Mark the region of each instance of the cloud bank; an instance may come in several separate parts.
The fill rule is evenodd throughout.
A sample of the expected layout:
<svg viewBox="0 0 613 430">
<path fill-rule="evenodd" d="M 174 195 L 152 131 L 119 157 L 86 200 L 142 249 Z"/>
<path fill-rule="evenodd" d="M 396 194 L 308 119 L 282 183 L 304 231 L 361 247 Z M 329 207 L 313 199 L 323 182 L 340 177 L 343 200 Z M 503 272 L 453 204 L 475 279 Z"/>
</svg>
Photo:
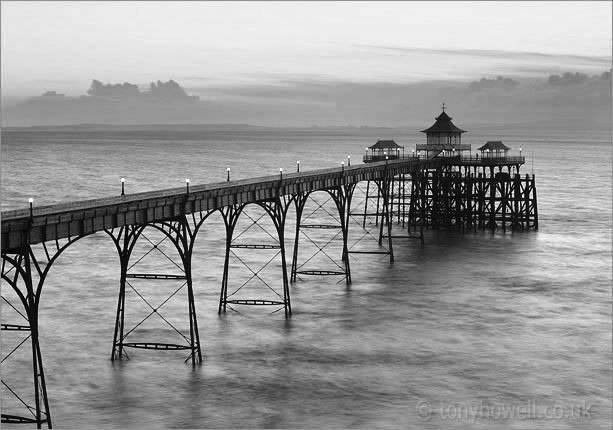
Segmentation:
<svg viewBox="0 0 613 430">
<path fill-rule="evenodd" d="M 17 105 L 3 107 L 3 126 L 57 125 L 90 123 L 103 124 L 178 124 L 244 123 L 271 126 L 351 125 L 388 126 L 417 126 L 432 123 L 432 117 L 439 113 L 443 101 L 452 115 L 462 124 L 500 124 L 540 122 L 565 125 L 579 123 L 611 128 L 611 69 L 595 75 L 572 71 L 529 79 L 498 76 L 465 81 L 433 81 L 418 83 L 357 82 L 329 79 L 281 79 L 275 83 L 225 86 L 206 86 L 206 81 L 184 90 L 176 81 L 151 83 L 145 90 L 131 83 L 107 84 L 94 80 L 86 95 L 78 97 L 67 97 L 52 90 Z"/>
</svg>

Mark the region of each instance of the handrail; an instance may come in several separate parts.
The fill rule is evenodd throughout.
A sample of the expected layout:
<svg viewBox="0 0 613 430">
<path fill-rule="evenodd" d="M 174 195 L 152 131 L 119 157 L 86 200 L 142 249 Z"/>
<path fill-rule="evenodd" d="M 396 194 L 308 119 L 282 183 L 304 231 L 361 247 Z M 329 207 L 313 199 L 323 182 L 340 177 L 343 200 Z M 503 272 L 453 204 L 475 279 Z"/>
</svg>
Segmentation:
<svg viewBox="0 0 613 430">
<path fill-rule="evenodd" d="M 355 174 L 377 171 L 387 168 L 388 163 L 380 162 L 376 164 L 326 168 L 302 172 L 283 173 L 283 182 L 279 181 L 281 176 L 275 175 L 196 185 L 192 185 L 189 189 L 191 195 L 203 192 L 214 194 L 230 189 L 239 189 L 244 187 L 255 186 L 275 188 L 282 184 L 286 186 L 305 181 L 315 180 L 329 176 L 344 176 L 347 180 Z M 33 216 L 43 216 L 58 215 L 63 213 L 88 210 L 116 205 L 135 203 L 150 199 L 169 198 L 186 195 L 186 189 L 182 187 L 108 197 L 65 202 L 33 207 Z M 397 158 L 388 159 L 390 168 L 410 162 L 406 165 L 421 169 L 427 165 L 420 166 L 428 160 L 408 157 L 402 160 Z M 2 211 L 1 216 L 3 226 L 6 221 L 29 217 L 30 213 L 27 208 Z"/>
<path fill-rule="evenodd" d="M 405 154 L 403 155 L 387 155 L 388 160 L 405 160 L 412 159 L 416 160 L 437 159 L 442 159 L 444 163 L 455 164 L 478 164 L 482 165 L 511 164 L 525 164 L 525 156 L 494 156 L 492 155 L 483 157 L 475 156 L 462 156 L 464 155 L 447 156 L 438 154 L 433 157 L 425 154 L 414 155 Z M 363 162 L 367 163 L 386 160 L 386 156 L 374 155 L 369 154 L 363 156 Z"/>
<path fill-rule="evenodd" d="M 456 156 L 454 157 L 441 157 L 445 160 L 448 160 L 453 163 L 468 164 L 480 164 L 484 165 L 499 164 L 525 164 L 525 156 L 493 156 L 477 157 L 471 156 L 467 157 L 463 156 Z"/>
<path fill-rule="evenodd" d="M 363 162 L 366 163 L 380 161 L 392 160 L 405 159 L 413 159 L 417 160 L 419 157 L 408 155 L 398 154 L 378 155 L 368 154 L 363 156 Z"/>
</svg>

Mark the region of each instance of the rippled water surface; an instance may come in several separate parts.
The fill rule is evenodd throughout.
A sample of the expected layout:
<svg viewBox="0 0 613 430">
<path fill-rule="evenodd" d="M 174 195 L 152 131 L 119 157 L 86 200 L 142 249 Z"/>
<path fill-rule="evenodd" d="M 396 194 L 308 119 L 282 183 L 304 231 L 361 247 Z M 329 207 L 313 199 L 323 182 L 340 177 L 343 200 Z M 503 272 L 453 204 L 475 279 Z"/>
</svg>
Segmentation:
<svg viewBox="0 0 613 430">
<path fill-rule="evenodd" d="M 286 321 L 282 313 L 244 306 L 219 317 L 217 311 L 223 264 L 223 221 L 215 214 L 204 226 L 196 241 L 193 273 L 197 314 L 204 357 L 201 367 L 183 363 L 185 352 L 130 350 L 131 360 L 110 362 L 118 291 L 119 263 L 113 243 L 104 233 L 87 237 L 68 248 L 53 267 L 43 289 L 40 308 L 40 336 L 52 417 L 55 428 L 214 428 L 219 427 L 374 428 L 611 428 L 611 329 L 609 312 L 611 265 L 611 133 L 480 130 L 468 132 L 465 139 L 476 148 L 486 140 L 499 139 L 516 151 L 521 145 L 528 161 L 521 171 L 537 175 L 540 230 L 516 233 L 426 231 L 424 248 L 415 240 L 395 240 L 393 266 L 382 255 L 354 254 L 351 259 L 353 282 L 349 288 L 335 277 L 304 277 L 291 285 L 293 316 Z M 301 160 L 301 170 L 337 166 L 349 153 L 356 164 L 365 148 L 381 138 L 391 138 L 411 149 L 419 136 L 391 130 L 321 131 L 259 130 L 212 132 L 2 132 L 2 210 L 26 207 L 29 196 L 38 204 L 117 195 L 120 188 L 119 177 L 126 176 L 127 193 L 183 186 L 186 177 L 194 184 L 225 180 L 228 165 L 234 180 L 294 170 L 296 160 Z M 22 347 L 3 364 L 3 378 L 28 392 L 30 373 L 28 349 Z M 181 290 L 159 310 L 181 331 L 187 327 L 185 293 Z M 176 341 L 173 330 L 153 315 L 139 329 L 140 339 Z M 494 408 L 533 405 L 536 413 L 574 412 L 577 416 L 558 419 L 529 416 L 501 417 Z M 133 283 L 149 302 L 160 304 L 178 285 Z M 151 310 L 131 289 L 126 299 L 126 319 L 136 324 Z M 239 253 L 256 271 L 275 255 L 265 250 Z M 237 289 L 251 274 L 235 257 L 230 268 L 230 284 Z M 356 244 L 363 232 L 355 222 L 350 228 L 350 241 L 359 251 L 378 248 L 369 236 Z M 279 286 L 280 266 L 275 258 L 260 274 L 274 289 Z M 150 270 L 173 271 L 172 263 L 159 254 L 148 262 Z M 263 284 L 249 284 L 236 294 L 273 294 Z M 265 242 L 271 238 L 261 229 L 251 228 L 244 240 Z M 288 259 L 293 248 L 294 212 L 290 211 L 287 229 Z M 18 341 L 3 332 L 3 351 L 9 351 Z M 3 301 L 3 323 L 18 315 Z M 13 404 L 9 393 L 3 389 L 3 411 Z M 313 219 L 324 223 L 327 215 L 320 210 Z M 326 251 L 336 258 L 339 250 L 333 246 Z M 3 284 L 3 294 L 17 304 Z M 241 229 L 250 225 L 245 217 Z"/>
</svg>

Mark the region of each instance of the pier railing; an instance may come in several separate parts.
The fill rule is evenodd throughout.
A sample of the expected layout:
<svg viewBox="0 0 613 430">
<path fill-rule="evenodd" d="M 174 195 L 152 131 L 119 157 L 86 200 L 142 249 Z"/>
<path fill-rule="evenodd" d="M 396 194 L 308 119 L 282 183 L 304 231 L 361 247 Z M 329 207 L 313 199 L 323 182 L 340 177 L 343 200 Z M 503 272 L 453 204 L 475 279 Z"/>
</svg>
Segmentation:
<svg viewBox="0 0 613 430">
<path fill-rule="evenodd" d="M 368 154 L 363 156 L 363 163 L 369 163 L 381 161 L 404 159 L 402 160 L 411 159 L 415 159 L 419 158 L 414 156 L 408 155 L 390 154 L 386 155 L 374 154 Z"/>
<path fill-rule="evenodd" d="M 390 160 L 363 165 L 345 166 L 297 173 L 297 172 L 254 178 L 190 186 L 188 190 L 184 188 L 177 188 L 42 206 L 34 206 L 31 211 L 27 208 L 1 212 L 1 246 L 3 252 L 23 246 L 27 243 L 33 244 L 70 236 L 80 236 L 126 225 L 156 222 L 195 212 L 208 211 L 237 204 L 246 204 L 273 199 L 279 196 L 290 195 L 310 191 L 331 189 L 340 185 L 355 183 L 435 168 L 441 165 L 441 159 L 433 160 L 413 158 Z"/>
<path fill-rule="evenodd" d="M 444 164 L 462 165 L 481 166 L 488 166 L 511 165 L 525 164 L 525 157 L 521 156 L 503 156 L 499 157 L 493 156 L 488 157 L 468 156 L 470 157 L 462 156 L 453 156 L 451 157 L 441 157 Z"/>
<path fill-rule="evenodd" d="M 525 164 L 525 156 L 489 156 L 484 157 L 474 156 L 461 156 L 463 155 L 449 156 L 439 155 L 430 159 L 442 160 L 442 164 L 465 165 L 477 166 L 510 165 Z M 388 160 L 424 160 L 429 158 L 426 154 L 413 155 L 415 154 L 404 154 L 400 155 L 387 155 Z M 363 156 L 363 162 L 368 163 L 386 160 L 386 155 L 373 155 L 369 154 Z"/>
</svg>

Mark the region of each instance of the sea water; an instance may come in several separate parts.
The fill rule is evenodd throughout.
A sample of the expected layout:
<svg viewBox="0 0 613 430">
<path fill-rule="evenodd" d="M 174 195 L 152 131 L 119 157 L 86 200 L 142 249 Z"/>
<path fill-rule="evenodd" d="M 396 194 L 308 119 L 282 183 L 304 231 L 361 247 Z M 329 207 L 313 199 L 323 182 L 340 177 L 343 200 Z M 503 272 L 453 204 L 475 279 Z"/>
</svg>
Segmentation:
<svg viewBox="0 0 613 430">
<path fill-rule="evenodd" d="M 343 278 L 303 276 L 290 286 L 293 317 L 244 306 L 217 316 L 225 244 L 223 224 L 218 214 L 205 222 L 197 237 L 193 260 L 194 293 L 204 362 L 197 367 L 185 362 L 186 351 L 129 350 L 130 360 L 110 361 L 119 287 L 119 262 L 112 240 L 103 232 L 78 240 L 59 257 L 45 282 L 40 303 L 40 341 L 54 428 L 585 428 L 609 428 L 611 420 L 611 344 L 610 303 L 611 255 L 611 132 L 497 130 L 472 128 L 464 137 L 475 149 L 487 140 L 499 140 L 528 158 L 520 173 L 535 174 L 538 193 L 539 231 L 509 232 L 426 231 L 424 247 L 416 240 L 394 240 L 394 264 L 383 254 L 351 254 L 352 284 L 346 287 Z M 230 166 L 232 180 L 293 171 L 300 159 L 301 171 L 337 166 L 351 154 L 353 164 L 360 162 L 364 149 L 379 139 L 394 139 L 409 151 L 422 140 L 415 131 L 384 129 L 257 129 L 192 131 L 2 131 L 2 210 L 26 207 L 29 196 L 39 205 L 119 194 L 123 175 L 127 193 L 184 186 L 186 177 L 194 184 L 223 181 Z M 3 363 L 3 378 L 27 397 L 32 388 L 28 342 Z M 159 309 L 179 330 L 187 327 L 185 294 L 183 289 Z M 154 315 L 139 327 L 141 340 L 155 341 L 174 332 Z M 152 310 L 129 289 L 125 315 L 134 325 Z M 154 307 L 160 304 L 173 288 L 132 283 Z M 369 236 L 357 243 L 364 230 L 355 222 L 350 227 L 350 241 L 357 251 L 378 248 Z M 252 274 L 234 258 L 230 268 L 230 286 L 236 289 Z M 255 272 L 274 255 L 255 251 L 240 254 Z M 280 267 L 275 259 L 265 270 L 273 290 L 279 286 Z M 3 357 L 23 338 L 2 332 Z M 293 211 L 289 214 L 286 234 L 289 260 L 293 249 Z M 245 237 L 260 242 L 272 240 L 263 229 L 251 228 Z M 2 301 L 3 323 L 17 323 L 15 310 Z M 172 265 L 160 255 L 148 269 L 173 271 Z M 11 394 L 2 386 L 3 414 L 15 404 Z M 264 291 L 252 282 L 239 291 L 248 295 Z M 19 309 L 19 303 L 3 283 L 3 294 Z M 322 223 L 327 214 L 318 210 L 313 219 Z M 300 246 L 314 245 L 302 236 Z M 327 252 L 339 261 L 335 247 Z M 399 226 L 394 226 L 394 235 L 403 233 Z"/>
</svg>

